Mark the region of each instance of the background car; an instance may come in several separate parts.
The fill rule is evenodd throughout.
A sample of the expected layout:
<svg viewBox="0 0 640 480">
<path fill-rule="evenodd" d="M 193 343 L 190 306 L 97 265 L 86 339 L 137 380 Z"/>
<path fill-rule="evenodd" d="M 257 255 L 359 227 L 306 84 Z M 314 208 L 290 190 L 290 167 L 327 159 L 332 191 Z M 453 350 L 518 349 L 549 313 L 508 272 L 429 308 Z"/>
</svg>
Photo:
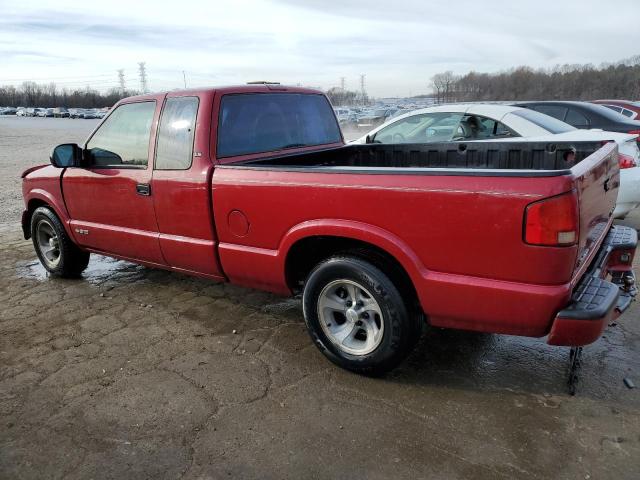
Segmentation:
<svg viewBox="0 0 640 480">
<path fill-rule="evenodd" d="M 398 109 L 396 108 L 378 108 L 371 111 L 364 113 L 357 118 L 357 127 L 361 129 L 370 129 L 387 121 Z"/>
<path fill-rule="evenodd" d="M 70 110 L 70 118 L 75 119 L 83 118 L 84 114 L 84 109 L 75 108 L 75 109 Z"/>
<path fill-rule="evenodd" d="M 40 117 L 52 117 L 54 116 L 52 108 L 37 108 L 36 111 L 35 116 Z"/>
<path fill-rule="evenodd" d="M 68 110 L 64 107 L 57 107 L 53 109 L 53 116 L 57 118 L 68 118 L 70 115 Z"/>
<path fill-rule="evenodd" d="M 376 128 L 352 143 L 427 143 L 465 141 L 518 141 L 524 138 L 528 141 L 553 142 L 592 141 L 601 142 L 614 141 L 618 144 L 621 175 L 621 185 L 614 214 L 615 218 L 623 218 L 633 209 L 640 205 L 640 151 L 636 140 L 638 135 L 598 130 L 581 130 L 537 111 L 508 105 L 488 104 L 450 104 L 416 110 L 398 117 Z"/>
<path fill-rule="evenodd" d="M 640 134 L 640 121 L 632 120 L 604 106 L 586 102 L 560 101 L 547 101 L 543 102 L 516 102 L 513 105 L 537 111 L 545 114 L 567 123 L 579 129 L 600 129 L 608 131 L 635 134 Z"/>
<path fill-rule="evenodd" d="M 335 107 L 334 111 L 341 127 L 348 126 L 354 124 L 357 120 L 357 114 L 349 108 L 341 107 Z"/>
<path fill-rule="evenodd" d="M 16 116 L 26 116 L 26 109 L 23 107 L 18 107 L 16 112 Z"/>
<path fill-rule="evenodd" d="M 625 100 L 596 100 L 590 103 L 600 104 L 605 106 L 618 113 L 620 113 L 626 117 L 635 120 L 640 120 L 640 102 L 633 102 Z"/>
</svg>

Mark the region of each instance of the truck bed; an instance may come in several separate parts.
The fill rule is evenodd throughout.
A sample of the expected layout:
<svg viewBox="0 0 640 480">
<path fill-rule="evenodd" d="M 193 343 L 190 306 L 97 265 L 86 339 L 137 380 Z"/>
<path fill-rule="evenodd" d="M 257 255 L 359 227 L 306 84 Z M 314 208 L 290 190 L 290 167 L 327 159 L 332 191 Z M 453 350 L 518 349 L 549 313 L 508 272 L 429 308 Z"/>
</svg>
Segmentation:
<svg viewBox="0 0 640 480">
<path fill-rule="evenodd" d="M 243 164 L 248 167 L 279 167 L 297 169 L 313 169 L 317 171 L 338 169 L 352 171 L 366 168 L 368 173 L 374 173 L 371 169 L 378 169 L 385 174 L 400 173 L 421 173 L 437 174 L 439 169 L 446 169 L 446 175 L 462 174 L 467 175 L 544 176 L 565 175 L 570 173 L 570 169 L 602 147 L 601 142 L 578 142 L 553 144 L 544 142 L 473 142 L 469 143 L 395 144 L 348 145 L 341 147 L 290 155 L 285 155 L 250 161 Z"/>
<path fill-rule="evenodd" d="M 564 307 L 607 232 L 618 191 L 619 179 L 617 145 L 588 142 L 557 144 L 522 142 L 488 142 L 484 143 L 409 145 L 353 145 L 297 154 L 266 157 L 216 166 L 212 180 L 215 221 L 219 237 L 219 254 L 227 276 L 236 283 L 283 293 L 287 290 L 282 275 L 287 250 L 304 236 L 347 237 L 372 244 L 396 257 L 413 280 L 421 304 L 433 325 L 534 336 L 546 335 L 556 312 Z M 564 194 L 575 194 L 579 207 L 579 240 L 575 245 L 556 247 L 529 245 L 523 238 L 525 212 L 530 204 Z M 240 231 L 234 223 L 236 217 L 243 220 L 244 229 Z M 472 308 L 480 302 L 485 306 L 481 314 Z"/>
</svg>

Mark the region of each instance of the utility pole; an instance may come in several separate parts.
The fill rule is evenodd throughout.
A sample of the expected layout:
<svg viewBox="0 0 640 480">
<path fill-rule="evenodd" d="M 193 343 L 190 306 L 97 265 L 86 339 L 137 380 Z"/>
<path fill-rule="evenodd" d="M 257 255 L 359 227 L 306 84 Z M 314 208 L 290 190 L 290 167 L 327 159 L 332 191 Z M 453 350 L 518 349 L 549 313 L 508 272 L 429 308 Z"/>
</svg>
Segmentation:
<svg viewBox="0 0 640 480">
<path fill-rule="evenodd" d="M 187 88 L 186 79 L 185 71 L 184 70 L 182 71 L 183 77 L 184 86 L 185 90 Z"/>
<path fill-rule="evenodd" d="M 120 86 L 121 93 L 124 97 L 126 90 L 126 86 L 125 82 L 124 69 L 119 69 L 117 70 L 118 74 L 118 78 Z"/>
<path fill-rule="evenodd" d="M 146 69 L 146 62 L 139 62 L 138 64 L 139 68 L 139 72 L 140 82 L 142 92 L 140 93 L 148 93 L 148 87 Z"/>
</svg>

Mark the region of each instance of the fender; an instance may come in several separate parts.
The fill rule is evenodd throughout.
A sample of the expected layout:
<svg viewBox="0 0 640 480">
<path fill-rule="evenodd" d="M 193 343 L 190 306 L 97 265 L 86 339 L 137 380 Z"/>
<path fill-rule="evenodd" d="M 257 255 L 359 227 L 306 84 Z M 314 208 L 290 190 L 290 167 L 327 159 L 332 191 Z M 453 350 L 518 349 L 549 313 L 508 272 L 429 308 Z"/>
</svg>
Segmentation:
<svg viewBox="0 0 640 480">
<path fill-rule="evenodd" d="M 283 237 L 278 248 L 278 255 L 283 271 L 289 250 L 296 242 L 305 238 L 317 236 L 331 236 L 363 241 L 379 248 L 391 255 L 400 263 L 415 284 L 428 272 L 415 253 L 404 241 L 394 234 L 377 226 L 362 222 L 338 219 L 318 219 L 303 222 L 291 228 Z"/>
<path fill-rule="evenodd" d="M 34 188 L 25 195 L 25 202 L 27 207 L 32 200 L 40 200 L 53 210 L 55 214 L 59 217 L 66 230 L 68 235 L 75 240 L 75 238 L 70 226 L 70 218 L 63 201 L 57 198 L 47 191 L 39 188 Z"/>
<path fill-rule="evenodd" d="M 408 273 L 414 285 L 419 285 L 421 277 L 426 270 L 417 256 L 400 238 L 388 231 L 367 223 L 338 219 L 319 219 L 303 222 L 292 227 L 283 236 L 277 249 L 268 249 L 221 242 L 217 247 L 226 277 L 233 283 L 251 288 L 263 289 L 282 295 L 292 294 L 286 282 L 285 273 L 286 260 L 292 246 L 297 242 L 306 238 L 320 236 L 330 236 L 362 241 L 373 245 L 385 251 L 396 259 Z"/>
</svg>

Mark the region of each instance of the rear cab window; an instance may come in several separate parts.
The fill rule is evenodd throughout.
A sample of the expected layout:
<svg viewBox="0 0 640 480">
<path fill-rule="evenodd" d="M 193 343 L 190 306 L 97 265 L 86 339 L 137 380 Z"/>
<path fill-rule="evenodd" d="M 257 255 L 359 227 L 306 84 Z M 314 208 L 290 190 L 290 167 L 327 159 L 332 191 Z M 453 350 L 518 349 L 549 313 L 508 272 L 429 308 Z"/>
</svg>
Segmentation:
<svg viewBox="0 0 640 480">
<path fill-rule="evenodd" d="M 323 95 L 292 93 L 246 93 L 242 94 L 226 94 L 221 99 L 218 123 L 216 156 L 220 158 L 277 151 L 302 147 L 327 145 L 342 142 L 340 129 L 329 101 Z"/>
</svg>

